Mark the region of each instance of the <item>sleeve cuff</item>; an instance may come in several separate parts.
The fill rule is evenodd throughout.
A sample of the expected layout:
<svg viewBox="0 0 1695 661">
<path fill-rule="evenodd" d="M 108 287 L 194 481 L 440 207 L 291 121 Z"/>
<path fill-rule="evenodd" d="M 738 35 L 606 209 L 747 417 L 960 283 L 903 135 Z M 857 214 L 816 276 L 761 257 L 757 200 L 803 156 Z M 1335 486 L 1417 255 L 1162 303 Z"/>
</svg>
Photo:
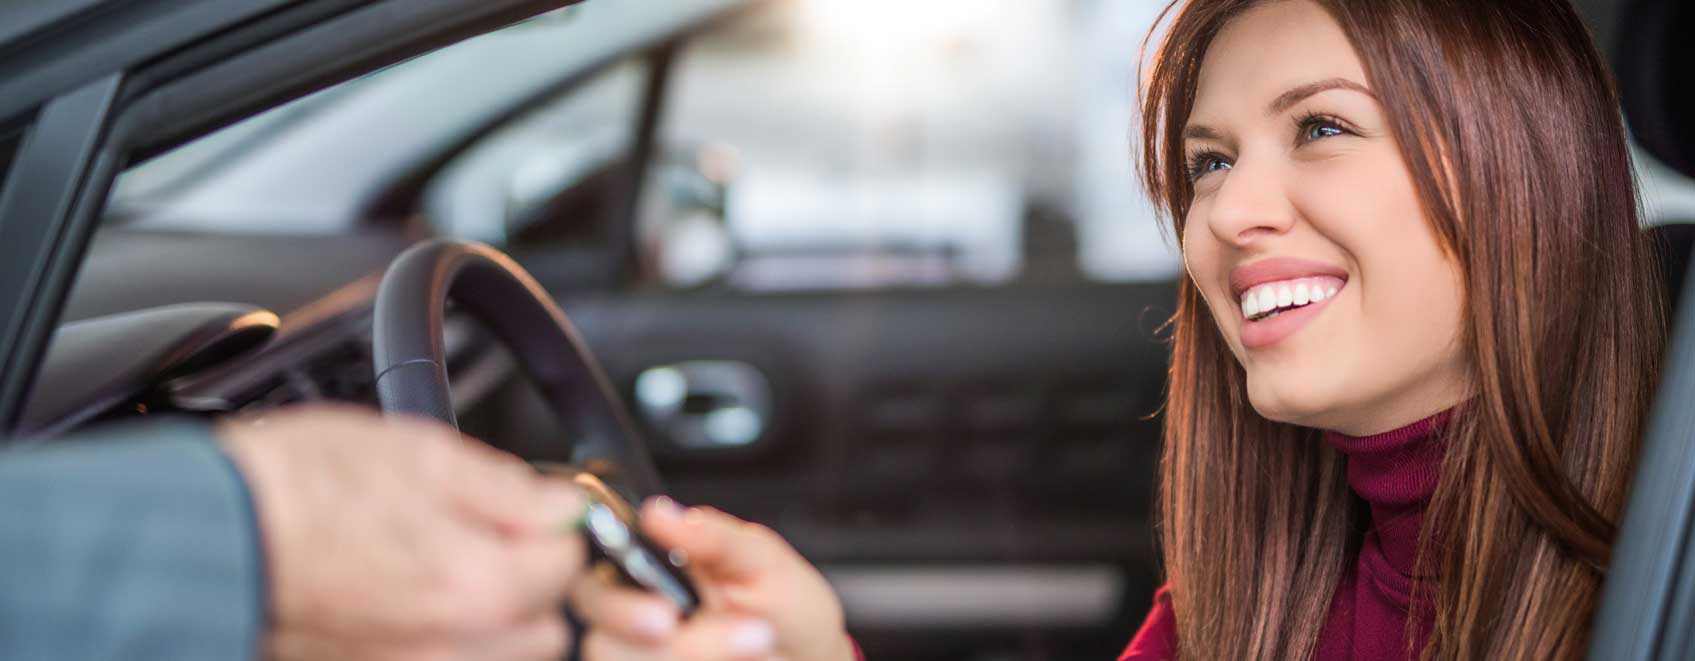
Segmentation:
<svg viewBox="0 0 1695 661">
<path fill-rule="evenodd" d="M 263 530 L 259 518 L 257 501 L 245 475 L 222 445 L 213 440 L 218 456 L 226 468 L 238 494 L 243 526 L 247 531 L 247 544 L 250 555 L 254 560 L 251 573 L 254 598 L 251 605 L 257 615 L 256 624 L 261 635 L 271 625 L 271 614 L 269 610 L 269 592 L 271 585 L 268 572 L 269 566 Z"/>
<path fill-rule="evenodd" d="M 44 447 L 0 453 L 0 555 L 0 640 L 0 658 L 115 659 L 202 661 L 255 658 L 265 629 L 266 579 L 256 513 L 245 480 L 219 448 L 210 428 L 195 424 L 146 424 L 115 428 Z"/>
</svg>

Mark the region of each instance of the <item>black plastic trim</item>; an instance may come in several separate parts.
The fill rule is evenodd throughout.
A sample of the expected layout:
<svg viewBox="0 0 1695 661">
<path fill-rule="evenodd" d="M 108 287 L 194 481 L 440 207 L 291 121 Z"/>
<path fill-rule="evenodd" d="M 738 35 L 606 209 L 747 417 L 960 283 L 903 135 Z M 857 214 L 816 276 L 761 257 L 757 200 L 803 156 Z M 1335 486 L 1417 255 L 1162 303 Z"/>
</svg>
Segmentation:
<svg viewBox="0 0 1695 661">
<path fill-rule="evenodd" d="M 1651 415 L 1594 628 L 1589 658 L 1598 661 L 1637 661 L 1689 659 L 1690 614 L 1695 612 L 1695 554 L 1691 553 L 1695 529 L 1695 404 L 1695 302 L 1695 291 L 1685 284 L 1664 367 L 1661 386 Z"/>
<path fill-rule="evenodd" d="M 20 147 L 0 205 L 0 282 L 8 285 L 0 288 L 0 436 L 9 435 L 16 427 L 37 368 L 58 319 L 66 295 L 88 245 L 115 172 L 118 159 L 102 146 L 122 79 L 121 74 L 113 74 L 46 104 L 38 115 L 37 122 Z"/>
<path fill-rule="evenodd" d="M 41 439 L 61 434 L 118 406 L 139 400 L 169 381 L 221 364 L 259 348 L 274 335 L 280 322 L 277 315 L 253 306 L 224 303 L 200 303 L 168 306 L 69 323 L 57 329 L 19 426 L 18 435 L 27 439 Z"/>
<path fill-rule="evenodd" d="M 390 0 L 371 4 L 286 35 L 149 90 L 140 91 L 123 118 L 126 134 L 133 136 L 127 146 L 138 160 L 192 139 L 224 125 L 329 86 L 455 42 L 580 0 Z M 151 72 L 139 71 L 136 78 L 145 80 Z"/>
<path fill-rule="evenodd" d="M 3 195 L 4 184 L 8 177 L 10 167 L 15 157 L 24 135 L 23 131 L 8 132 L 0 129 L 0 195 Z"/>
<path fill-rule="evenodd" d="M 0 28 L 0 120 L 56 96 L 66 94 L 116 71 L 131 70 L 186 45 L 285 7 L 307 5 L 293 0 L 244 0 L 236 3 L 223 0 L 76 0 L 58 8 L 34 13 L 19 23 Z"/>
<path fill-rule="evenodd" d="M 610 252 L 614 258 L 619 277 L 625 281 L 634 280 L 638 276 L 639 262 L 637 229 L 640 204 L 650 164 L 657 146 L 659 126 L 663 118 L 665 103 L 675 61 L 680 50 L 678 42 L 672 42 L 651 50 L 646 57 L 648 65 L 641 109 L 635 121 L 634 139 L 631 145 L 621 212 L 611 216 L 612 226 L 606 234 L 611 240 Z"/>
</svg>

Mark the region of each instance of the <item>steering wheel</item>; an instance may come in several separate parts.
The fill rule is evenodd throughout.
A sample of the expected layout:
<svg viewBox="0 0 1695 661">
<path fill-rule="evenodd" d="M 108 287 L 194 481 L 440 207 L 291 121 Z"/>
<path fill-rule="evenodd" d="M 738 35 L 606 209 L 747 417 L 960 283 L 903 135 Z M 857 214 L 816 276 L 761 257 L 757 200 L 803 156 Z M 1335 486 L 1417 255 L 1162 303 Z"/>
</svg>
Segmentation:
<svg viewBox="0 0 1695 661">
<path fill-rule="evenodd" d="M 599 365 L 569 320 L 541 286 L 508 256 L 488 246 L 471 242 L 437 239 L 418 244 L 397 257 L 386 272 L 376 295 L 373 334 L 373 358 L 378 399 L 384 413 L 426 415 L 458 428 L 451 400 L 443 332 L 446 305 L 450 301 L 488 328 L 510 350 L 571 434 L 570 463 L 623 488 L 632 501 L 661 492 L 661 484 L 648 449 L 630 423 L 629 415 Z"/>
</svg>

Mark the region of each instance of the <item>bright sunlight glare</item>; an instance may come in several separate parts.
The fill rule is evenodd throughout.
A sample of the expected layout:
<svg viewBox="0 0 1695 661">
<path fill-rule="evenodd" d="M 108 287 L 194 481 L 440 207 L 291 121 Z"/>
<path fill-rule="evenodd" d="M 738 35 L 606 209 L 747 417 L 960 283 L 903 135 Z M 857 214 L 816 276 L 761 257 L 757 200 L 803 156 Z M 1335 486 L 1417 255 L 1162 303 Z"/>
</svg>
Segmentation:
<svg viewBox="0 0 1695 661">
<path fill-rule="evenodd" d="M 940 43 L 978 31 L 1007 18 L 1013 8 L 1022 4 L 1018 2 L 967 0 L 802 0 L 803 20 L 810 31 L 830 41 L 859 42 L 880 47 L 904 49 Z"/>
</svg>

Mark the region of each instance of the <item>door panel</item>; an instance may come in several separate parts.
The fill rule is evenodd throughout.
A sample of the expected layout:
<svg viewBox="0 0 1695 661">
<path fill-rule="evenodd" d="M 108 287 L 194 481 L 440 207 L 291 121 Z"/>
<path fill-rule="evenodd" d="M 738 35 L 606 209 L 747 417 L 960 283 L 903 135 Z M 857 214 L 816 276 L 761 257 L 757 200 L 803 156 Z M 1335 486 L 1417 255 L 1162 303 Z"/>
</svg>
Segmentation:
<svg viewBox="0 0 1695 661">
<path fill-rule="evenodd" d="M 922 655 L 913 638 L 966 640 L 1011 626 L 1055 649 L 1107 656 L 1128 637 L 1156 580 L 1150 513 L 1167 350 L 1155 333 L 1173 308 L 1172 284 L 1079 284 L 895 291 L 764 294 L 659 292 L 564 296 L 563 305 L 626 396 L 639 403 L 638 378 L 649 368 L 700 361 L 727 361 L 754 366 L 770 384 L 772 409 L 766 432 L 751 445 L 724 449 L 685 447 L 647 428 L 672 492 L 683 502 L 706 503 L 771 526 L 827 572 L 847 598 L 856 633 L 902 659 Z M 973 646 L 932 649 L 938 658 L 971 658 Z M 1072 603 L 1072 609 L 1035 608 L 1039 603 Z M 1026 598 L 995 603 L 996 595 L 1017 595 Z"/>
</svg>

